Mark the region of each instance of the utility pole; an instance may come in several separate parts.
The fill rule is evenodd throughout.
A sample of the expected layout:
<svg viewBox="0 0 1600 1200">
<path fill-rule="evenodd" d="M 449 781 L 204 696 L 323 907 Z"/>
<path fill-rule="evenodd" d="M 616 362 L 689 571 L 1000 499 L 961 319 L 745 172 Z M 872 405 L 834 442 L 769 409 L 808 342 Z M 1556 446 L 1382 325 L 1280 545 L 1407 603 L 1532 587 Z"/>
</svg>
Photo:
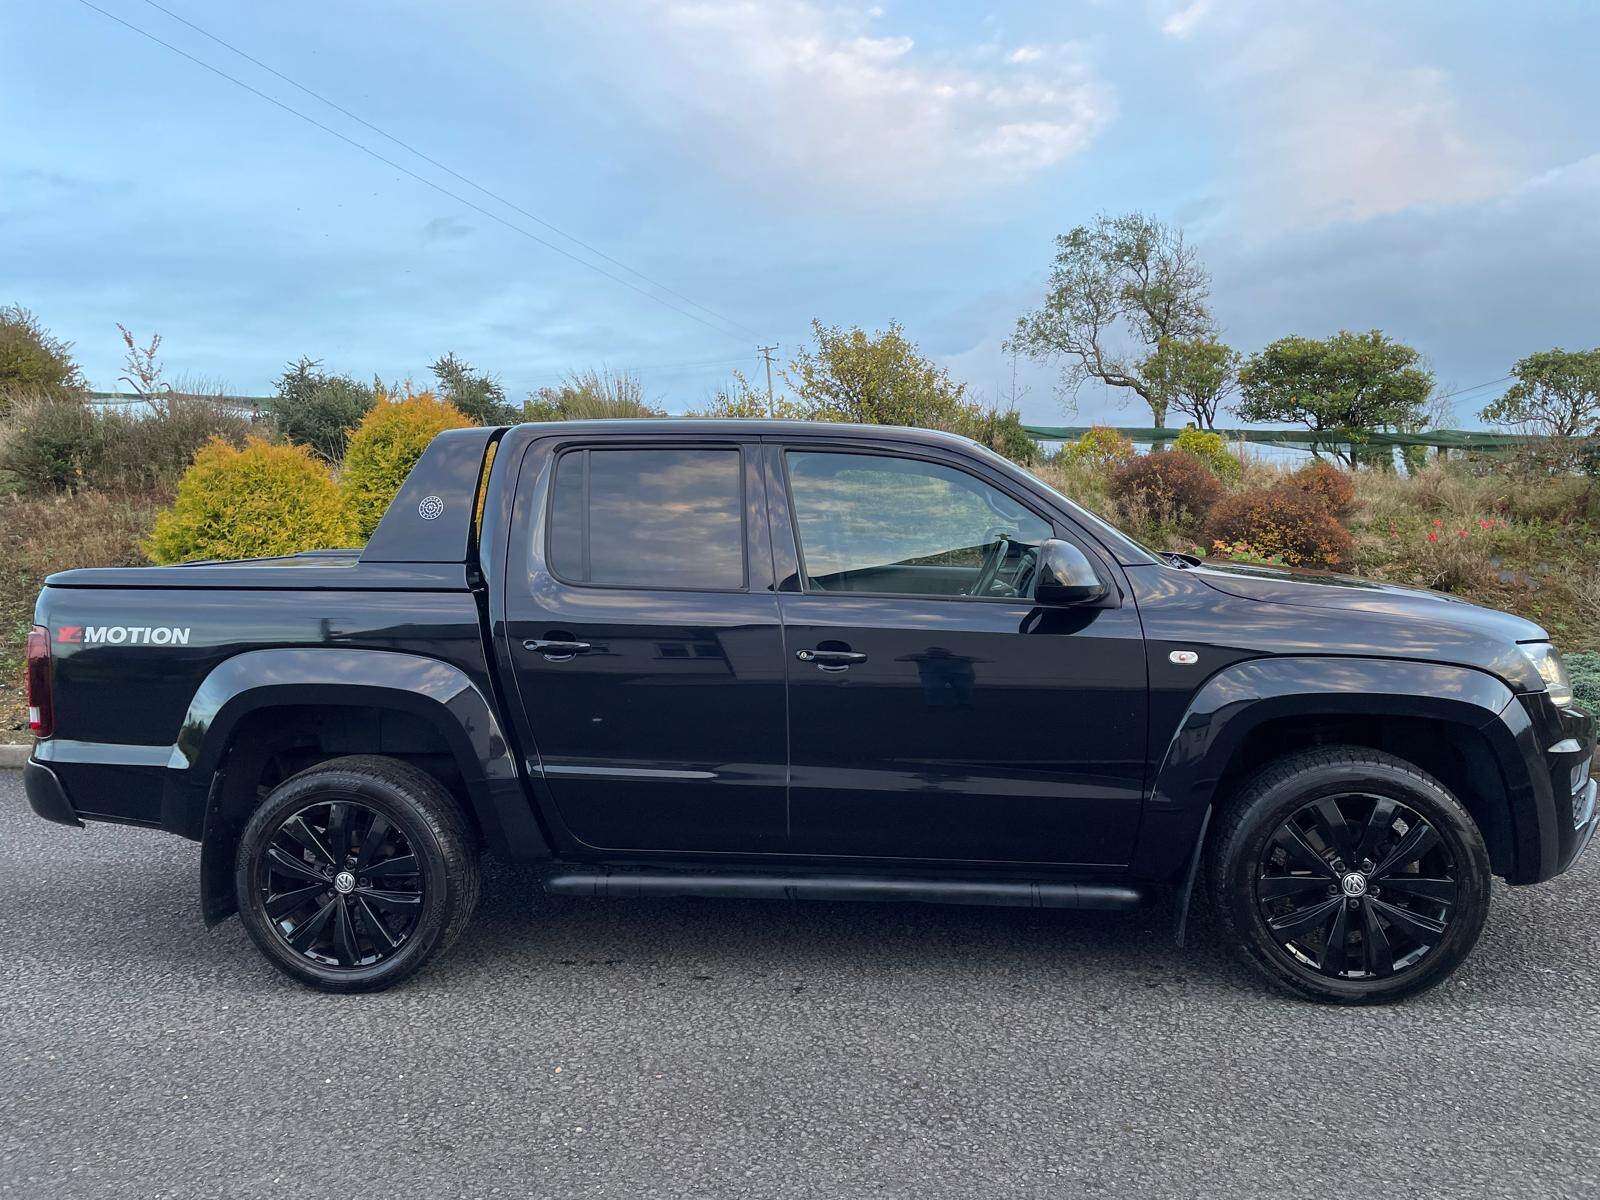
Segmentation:
<svg viewBox="0 0 1600 1200">
<path fill-rule="evenodd" d="M 769 346 L 758 346 L 758 351 L 765 361 L 768 401 L 768 415 L 771 419 L 775 414 L 775 406 L 772 377 L 772 360 L 771 353 L 780 347 L 776 344 Z"/>
</svg>

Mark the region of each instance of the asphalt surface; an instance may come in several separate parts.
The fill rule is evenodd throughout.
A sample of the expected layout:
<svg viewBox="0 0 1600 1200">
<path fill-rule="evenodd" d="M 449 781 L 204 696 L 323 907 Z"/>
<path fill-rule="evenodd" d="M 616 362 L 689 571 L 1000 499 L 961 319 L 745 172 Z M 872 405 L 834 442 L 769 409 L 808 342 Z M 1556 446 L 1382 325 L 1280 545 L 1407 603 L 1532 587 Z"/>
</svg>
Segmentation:
<svg viewBox="0 0 1600 1200">
<path fill-rule="evenodd" d="M 1398 1008 L 1330 1011 L 1267 992 L 1205 932 L 1184 952 L 1171 947 L 1166 904 L 1130 916 L 944 907 L 693 901 L 617 902 L 544 898 L 528 873 L 491 866 L 479 922 L 454 952 L 397 993 L 337 998 L 301 990 L 261 960 L 235 920 L 207 933 L 196 915 L 197 847 L 159 833 L 99 825 L 83 833 L 39 821 L 26 810 L 17 773 L 0 778 L 0 1195 L 29 1197 L 804 1196 L 1360 1196 L 1593 1196 L 1599 1193 L 1600 853 L 1549 886 L 1497 892 L 1490 927 L 1471 962 L 1447 985 Z"/>
</svg>

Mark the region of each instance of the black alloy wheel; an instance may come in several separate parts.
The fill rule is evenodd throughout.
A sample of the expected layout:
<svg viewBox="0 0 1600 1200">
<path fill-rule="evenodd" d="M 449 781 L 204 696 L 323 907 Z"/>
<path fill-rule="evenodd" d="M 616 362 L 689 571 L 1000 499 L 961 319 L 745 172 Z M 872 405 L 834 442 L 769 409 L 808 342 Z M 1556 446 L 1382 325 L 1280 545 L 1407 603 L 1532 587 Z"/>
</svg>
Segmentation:
<svg viewBox="0 0 1600 1200">
<path fill-rule="evenodd" d="M 259 949 L 279 970 L 313 987 L 344 992 L 380 990 L 402 981 L 454 941 L 469 920 L 479 895 L 478 845 L 461 804 L 439 781 L 410 763 L 376 756 L 352 756 L 323 762 L 282 782 L 262 801 L 241 832 L 235 862 L 235 888 L 242 923 Z"/>
<path fill-rule="evenodd" d="M 354 801 L 335 800 L 300 809 L 284 819 L 257 866 L 257 887 L 265 912 L 288 949 L 325 967 L 350 968 L 376 965 L 400 950 L 415 929 L 426 896 L 422 868 L 405 835 L 383 813 Z"/>
<path fill-rule="evenodd" d="M 1469 813 L 1437 779 L 1397 756 L 1360 746 L 1325 746 L 1293 752 L 1257 770 L 1219 810 L 1207 848 L 1209 898 L 1227 936 L 1274 984 L 1303 997 L 1329 1003 L 1364 1004 L 1394 1001 L 1431 987 L 1450 975 L 1470 953 L 1487 919 L 1491 874 L 1485 841 Z"/>
<path fill-rule="evenodd" d="M 1279 826 L 1262 850 L 1254 891 L 1263 918 L 1287 955 L 1327 976 L 1340 979 L 1379 979 L 1414 969 L 1445 938 L 1455 907 L 1458 888 L 1454 862 L 1439 834 L 1416 810 L 1387 796 L 1354 793 L 1321 797 L 1303 806 Z"/>
</svg>

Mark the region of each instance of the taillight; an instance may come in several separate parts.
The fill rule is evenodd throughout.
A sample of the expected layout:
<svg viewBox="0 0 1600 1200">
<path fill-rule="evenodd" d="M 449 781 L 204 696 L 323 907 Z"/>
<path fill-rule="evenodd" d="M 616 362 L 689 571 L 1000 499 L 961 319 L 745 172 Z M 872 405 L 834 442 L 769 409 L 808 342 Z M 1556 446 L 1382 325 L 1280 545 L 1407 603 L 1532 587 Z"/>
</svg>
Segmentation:
<svg viewBox="0 0 1600 1200">
<path fill-rule="evenodd" d="M 30 631 L 27 641 L 27 665 L 26 678 L 29 727 L 36 737 L 45 738 L 52 735 L 54 727 L 51 654 L 48 628 L 35 625 Z"/>
</svg>

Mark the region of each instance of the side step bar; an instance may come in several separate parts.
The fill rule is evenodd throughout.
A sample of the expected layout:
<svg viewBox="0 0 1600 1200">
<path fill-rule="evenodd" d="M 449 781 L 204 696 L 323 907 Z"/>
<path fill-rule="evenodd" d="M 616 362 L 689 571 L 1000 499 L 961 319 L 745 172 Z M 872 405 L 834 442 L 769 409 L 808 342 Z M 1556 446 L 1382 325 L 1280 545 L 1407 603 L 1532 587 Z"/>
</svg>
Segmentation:
<svg viewBox="0 0 1600 1200">
<path fill-rule="evenodd" d="M 665 870 L 559 867 L 551 869 L 543 878 L 544 889 L 552 894 L 612 898 L 679 896 L 790 900 L 887 901 L 1051 908 L 1126 910 L 1140 905 L 1144 894 L 1132 887 L 1083 883 L 1017 880 L 936 879 L 926 877 L 670 871 Z"/>
</svg>

